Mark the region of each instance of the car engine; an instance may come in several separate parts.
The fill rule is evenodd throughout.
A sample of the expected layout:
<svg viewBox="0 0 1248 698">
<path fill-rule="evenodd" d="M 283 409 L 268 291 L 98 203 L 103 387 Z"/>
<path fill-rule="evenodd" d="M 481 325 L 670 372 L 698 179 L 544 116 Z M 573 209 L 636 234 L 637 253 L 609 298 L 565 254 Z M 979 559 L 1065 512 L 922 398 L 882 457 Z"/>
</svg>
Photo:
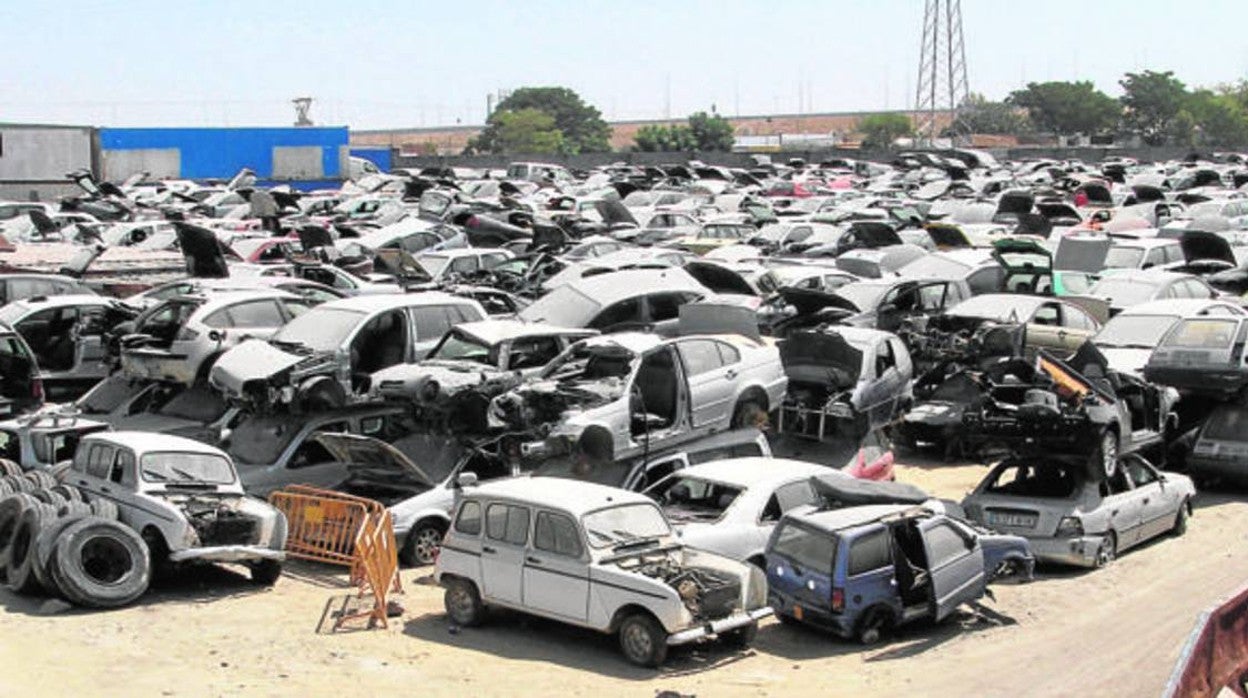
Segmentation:
<svg viewBox="0 0 1248 698">
<path fill-rule="evenodd" d="M 234 502 L 210 497 L 189 497 L 182 501 L 170 500 L 180 507 L 185 514 L 190 525 L 197 535 L 201 546 L 231 545 L 250 545 L 258 543 L 259 533 L 258 521 L 253 517 L 240 512 Z"/>
<path fill-rule="evenodd" d="M 662 580 L 674 589 L 695 619 L 704 620 L 730 615 L 738 605 L 741 593 L 741 583 L 738 577 L 711 568 L 682 566 L 672 555 L 646 556 L 620 561 L 619 566 L 623 569 L 640 573 L 648 577 Z"/>
</svg>

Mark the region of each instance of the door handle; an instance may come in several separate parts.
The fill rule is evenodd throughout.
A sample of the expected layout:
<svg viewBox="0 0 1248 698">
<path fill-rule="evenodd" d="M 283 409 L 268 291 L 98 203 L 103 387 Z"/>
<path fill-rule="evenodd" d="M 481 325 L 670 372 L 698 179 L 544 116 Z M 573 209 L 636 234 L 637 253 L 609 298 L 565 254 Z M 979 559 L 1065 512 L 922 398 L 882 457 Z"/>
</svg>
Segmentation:
<svg viewBox="0 0 1248 698">
<path fill-rule="evenodd" d="M 482 546 L 482 552 L 486 554 L 493 554 L 497 552 L 495 548 L 488 546 Z"/>
<path fill-rule="evenodd" d="M 534 564 L 541 564 L 541 559 L 531 556 L 526 556 L 526 562 Z"/>
<path fill-rule="evenodd" d="M 738 374 L 736 370 L 729 369 L 725 374 L 726 379 L 735 379 Z"/>
<path fill-rule="evenodd" d="M 110 489 L 106 487 L 101 487 L 100 491 L 105 494 L 112 493 Z"/>
</svg>

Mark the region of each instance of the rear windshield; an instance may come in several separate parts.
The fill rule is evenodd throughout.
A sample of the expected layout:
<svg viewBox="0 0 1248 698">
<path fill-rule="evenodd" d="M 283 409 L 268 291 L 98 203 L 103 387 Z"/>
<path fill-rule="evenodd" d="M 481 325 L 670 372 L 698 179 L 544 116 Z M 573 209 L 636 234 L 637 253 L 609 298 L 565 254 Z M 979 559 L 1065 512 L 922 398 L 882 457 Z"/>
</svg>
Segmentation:
<svg viewBox="0 0 1248 698">
<path fill-rule="evenodd" d="M 1242 441 L 1248 438 L 1248 409 L 1237 407 L 1231 407 L 1216 411 L 1209 417 L 1205 425 L 1202 437 L 1215 440 Z"/>
<path fill-rule="evenodd" d="M 1007 464 L 994 474 L 985 489 L 985 493 L 1019 496 L 1059 499 L 1064 499 L 1073 496 L 1076 490 L 1077 479 L 1073 467 L 1055 463 L 1034 464 L 1026 463 Z"/>
<path fill-rule="evenodd" d="M 836 538 L 829 533 L 810 530 L 791 522 L 781 523 L 771 552 L 786 558 L 799 567 L 830 572 L 836 549 Z"/>
<path fill-rule="evenodd" d="M 669 517 L 675 521 L 707 521 L 719 519 L 741 493 L 742 489 L 693 477 L 673 477 L 659 483 L 649 494 L 662 506 Z"/>
<path fill-rule="evenodd" d="M 1205 319 L 1192 319 L 1181 322 L 1163 341 L 1163 346 L 1186 348 L 1221 349 L 1229 347 L 1234 339 L 1238 323 L 1233 320 Z"/>
</svg>

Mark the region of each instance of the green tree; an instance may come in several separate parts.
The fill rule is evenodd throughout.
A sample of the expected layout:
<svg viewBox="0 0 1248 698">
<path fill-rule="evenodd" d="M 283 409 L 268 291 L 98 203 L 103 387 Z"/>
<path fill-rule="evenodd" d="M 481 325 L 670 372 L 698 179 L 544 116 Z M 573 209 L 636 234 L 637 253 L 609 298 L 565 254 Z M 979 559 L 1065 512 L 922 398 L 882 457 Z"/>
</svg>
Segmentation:
<svg viewBox="0 0 1248 698">
<path fill-rule="evenodd" d="M 527 108 L 518 110 L 498 110 L 491 117 L 491 125 L 493 129 L 491 151 L 497 153 L 533 153 L 548 154 L 561 152 L 564 145 L 563 134 L 556 128 L 554 117 L 536 109 Z"/>
<path fill-rule="evenodd" d="M 910 136 L 913 132 L 913 126 L 909 117 L 903 114 L 895 113 L 881 113 L 867 116 L 863 118 L 858 122 L 856 130 L 863 135 L 862 145 L 867 148 L 888 148 L 899 138 Z"/>
<path fill-rule="evenodd" d="M 971 133 L 1002 135 L 1014 135 L 1031 131 L 1032 125 L 1026 111 L 1017 106 L 1003 102 L 994 102 L 987 100 L 982 94 L 972 93 L 964 100 L 959 109 L 959 118 L 967 131 Z"/>
<path fill-rule="evenodd" d="M 1006 99 L 1005 103 L 1026 109 L 1032 123 L 1042 130 L 1062 135 L 1099 133 L 1114 127 L 1122 113 L 1119 104 L 1112 98 L 1100 91 L 1090 81 L 1070 82 L 1053 81 L 1041 83 L 1028 83 L 1025 89 L 1013 91 Z"/>
<path fill-rule="evenodd" d="M 1234 147 L 1248 144 L 1248 110 L 1233 89 L 1219 88 L 1218 92 L 1206 89 L 1194 90 L 1189 96 L 1186 107 L 1180 114 L 1189 113 L 1200 131 L 1199 144 L 1217 147 Z"/>
<path fill-rule="evenodd" d="M 1144 141 L 1151 145 L 1159 145 L 1168 141 L 1181 140 L 1185 134 L 1184 126 L 1190 121 L 1191 114 L 1176 123 L 1188 100 L 1188 93 L 1185 85 L 1175 77 L 1172 71 L 1158 72 L 1149 70 L 1141 73 L 1127 73 L 1119 83 L 1124 92 L 1121 102 L 1125 109 L 1124 122 L 1127 127 L 1139 133 Z"/>
<path fill-rule="evenodd" d="M 490 118 L 485 128 L 471 146 L 477 150 L 484 152 L 502 152 L 498 145 L 498 128 L 495 115 L 509 111 L 536 110 L 551 117 L 556 129 L 561 135 L 561 152 L 571 154 L 583 152 L 605 152 L 610 150 L 609 139 L 612 131 L 603 119 L 599 110 L 585 103 L 577 93 L 565 87 L 524 87 L 515 90 L 498 104 L 494 114 Z"/>
<path fill-rule="evenodd" d="M 701 152 L 722 151 L 731 151 L 735 141 L 734 134 L 735 129 L 729 121 L 721 116 L 700 111 L 693 114 L 688 117 L 689 128 L 696 143 L 696 150 Z"/>
<path fill-rule="evenodd" d="M 698 143 L 691 128 L 684 125 L 676 124 L 672 125 L 649 125 L 639 128 L 634 138 L 636 150 L 644 152 L 668 152 L 691 151 L 698 149 Z"/>
</svg>

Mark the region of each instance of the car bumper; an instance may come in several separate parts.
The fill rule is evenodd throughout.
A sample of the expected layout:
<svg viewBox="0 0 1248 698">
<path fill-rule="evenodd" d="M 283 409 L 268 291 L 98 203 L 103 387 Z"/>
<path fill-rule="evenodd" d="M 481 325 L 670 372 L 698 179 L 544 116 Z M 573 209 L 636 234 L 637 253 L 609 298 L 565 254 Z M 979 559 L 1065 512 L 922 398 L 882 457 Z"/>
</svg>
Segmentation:
<svg viewBox="0 0 1248 698">
<path fill-rule="evenodd" d="M 1241 458 L 1231 458 L 1211 457 L 1195 454 L 1189 454 L 1186 458 L 1186 465 L 1188 473 L 1195 476 L 1221 479 L 1241 483 L 1248 483 L 1248 464 Z"/>
<path fill-rule="evenodd" d="M 725 618 L 707 622 L 702 625 L 673 633 L 667 639 L 667 644 L 671 646 L 685 644 L 713 635 L 716 635 L 746 626 L 773 614 L 773 609 L 769 607 L 764 607 L 753 610 L 737 612 Z"/>
<path fill-rule="evenodd" d="M 1248 384 L 1248 374 L 1226 365 L 1216 367 L 1175 367 L 1154 365 L 1145 367 L 1144 376 L 1149 381 L 1192 393 L 1225 397 L 1231 397 L 1241 392 Z"/>
<path fill-rule="evenodd" d="M 123 352 L 121 363 L 123 373 L 129 376 L 154 380 L 168 380 L 186 383 L 192 382 L 195 377 L 187 355 L 145 350 L 131 350 Z"/>
<path fill-rule="evenodd" d="M 1086 535 L 1070 538 L 1028 538 L 1035 561 L 1042 563 L 1090 567 L 1095 567 L 1097 552 L 1102 542 L 1101 536 Z"/>
<path fill-rule="evenodd" d="M 776 614 L 798 619 L 800 622 L 830 631 L 843 638 L 851 638 L 853 633 L 851 617 L 845 614 L 838 614 L 830 613 L 827 609 L 802 602 L 788 595 L 771 590 L 767 599 L 774 609 Z"/>
<path fill-rule="evenodd" d="M 240 562 L 264 559 L 280 561 L 286 559 L 285 551 L 254 546 L 228 545 L 196 548 L 171 552 L 168 559 L 173 562 Z"/>
</svg>

